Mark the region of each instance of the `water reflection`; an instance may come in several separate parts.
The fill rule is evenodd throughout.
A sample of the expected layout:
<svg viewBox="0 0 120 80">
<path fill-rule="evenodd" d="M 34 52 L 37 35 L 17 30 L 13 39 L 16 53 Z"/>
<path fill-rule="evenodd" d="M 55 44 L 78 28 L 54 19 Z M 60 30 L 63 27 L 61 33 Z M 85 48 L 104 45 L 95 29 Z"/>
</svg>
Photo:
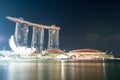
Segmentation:
<svg viewBox="0 0 120 80">
<path fill-rule="evenodd" d="M 117 63 L 111 62 L 112 63 L 106 62 L 82 62 L 76 61 L 78 62 L 68 61 L 56 61 L 46 60 L 44 61 L 3 61 L 5 62 L 1 61 L 0 64 L 0 80 L 113 80 L 120 79 L 119 74 L 120 74 L 119 67 L 120 69 L 120 64 L 118 61 Z"/>
<path fill-rule="evenodd" d="M 102 80 L 103 80 L 103 75 L 102 77 L 103 71 L 102 73 L 103 70 L 102 63 L 78 63 L 80 62 L 74 63 L 74 62 L 67 65 L 67 69 L 69 69 L 71 71 L 67 73 L 67 70 L 66 71 L 65 75 L 66 74 L 73 73 L 71 78 L 71 76 L 70 76 L 66 79 L 70 79 L 69 78 L 73 80 L 73 79 L 76 80 L 80 79 L 83 80 L 91 80 L 89 79 L 94 80 L 99 80 L 97 79 Z"/>
<path fill-rule="evenodd" d="M 106 72 L 105 63 L 103 63 L 103 79 L 106 80 Z"/>
</svg>

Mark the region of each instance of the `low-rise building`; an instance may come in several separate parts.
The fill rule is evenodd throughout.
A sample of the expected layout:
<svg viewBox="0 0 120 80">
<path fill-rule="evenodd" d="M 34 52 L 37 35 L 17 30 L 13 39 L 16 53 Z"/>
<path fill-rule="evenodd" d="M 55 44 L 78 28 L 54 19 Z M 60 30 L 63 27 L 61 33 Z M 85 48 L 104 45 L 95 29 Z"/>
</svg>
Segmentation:
<svg viewBox="0 0 120 80">
<path fill-rule="evenodd" d="M 87 60 L 92 59 L 103 59 L 106 54 L 106 53 L 99 50 L 89 49 L 76 49 L 78 50 L 73 50 L 68 53 L 69 57 L 73 59 Z"/>
</svg>

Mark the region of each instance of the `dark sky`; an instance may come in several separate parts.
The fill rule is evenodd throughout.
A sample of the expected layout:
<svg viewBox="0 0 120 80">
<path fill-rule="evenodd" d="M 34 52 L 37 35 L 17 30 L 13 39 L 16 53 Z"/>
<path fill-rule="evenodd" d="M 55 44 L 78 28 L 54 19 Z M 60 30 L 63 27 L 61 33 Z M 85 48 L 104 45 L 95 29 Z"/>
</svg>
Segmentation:
<svg viewBox="0 0 120 80">
<path fill-rule="evenodd" d="M 9 47 L 8 46 L 8 40 L 10 37 L 10 35 L 14 34 L 15 24 L 15 23 L 10 21 L 5 18 L 6 16 L 17 17 L 23 17 L 25 20 L 40 24 L 47 25 L 53 25 L 53 24 L 60 27 L 61 28 L 60 35 L 60 47 L 61 49 L 70 50 L 84 48 L 100 49 L 99 50 L 111 52 L 112 51 L 115 55 L 119 55 L 120 57 L 120 6 L 120 2 L 116 2 L 108 1 L 99 1 L 93 0 L 95 1 L 89 0 L 0 0 L 0 47 L 3 48 L 3 46 Z"/>
</svg>

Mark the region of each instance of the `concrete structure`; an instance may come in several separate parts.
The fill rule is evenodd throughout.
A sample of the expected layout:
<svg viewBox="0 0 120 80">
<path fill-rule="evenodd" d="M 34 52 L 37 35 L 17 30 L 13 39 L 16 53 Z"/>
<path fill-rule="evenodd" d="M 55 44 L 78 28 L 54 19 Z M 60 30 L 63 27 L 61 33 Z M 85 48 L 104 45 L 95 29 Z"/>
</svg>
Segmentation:
<svg viewBox="0 0 120 80">
<path fill-rule="evenodd" d="M 27 27 L 32 26 L 33 28 L 32 39 L 31 44 L 31 48 L 36 48 L 38 52 L 41 52 L 43 50 L 44 44 L 44 30 L 48 30 L 48 42 L 47 49 L 58 49 L 59 47 L 59 32 L 60 28 L 53 25 L 51 26 L 47 26 L 33 23 L 23 20 L 23 18 L 16 18 L 10 17 L 6 17 L 7 19 L 12 21 L 15 22 L 16 22 L 16 27 L 14 36 L 15 40 L 15 42 L 16 46 L 27 47 L 28 38 L 28 34 L 29 28 Z"/>
<path fill-rule="evenodd" d="M 33 27 L 33 31 L 32 38 L 31 47 L 33 47 L 37 49 L 37 51 L 39 51 L 43 50 L 44 42 L 44 29 L 42 28 Z"/>
<path fill-rule="evenodd" d="M 49 34 L 48 32 L 49 37 L 48 44 L 48 49 L 58 49 L 59 47 L 59 30 L 49 29 Z"/>
<path fill-rule="evenodd" d="M 24 24 L 21 24 L 17 22 L 16 24 L 14 36 L 16 45 L 19 46 L 23 46 L 27 47 L 28 35 L 28 25 Z M 23 18 L 19 18 L 22 20 L 23 20 Z"/>
</svg>

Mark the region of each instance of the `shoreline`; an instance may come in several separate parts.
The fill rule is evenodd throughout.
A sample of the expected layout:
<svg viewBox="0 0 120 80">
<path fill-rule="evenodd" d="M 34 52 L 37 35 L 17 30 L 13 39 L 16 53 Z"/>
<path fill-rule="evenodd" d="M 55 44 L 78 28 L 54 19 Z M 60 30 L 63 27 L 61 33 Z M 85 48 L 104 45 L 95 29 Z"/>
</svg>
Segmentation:
<svg viewBox="0 0 120 80">
<path fill-rule="evenodd" d="M 116 61 L 114 60 L 120 61 L 120 58 L 111 58 L 97 59 L 86 59 L 80 60 L 68 59 L 64 59 L 50 58 L 0 58 L 0 61 L 44 61 L 48 60 L 57 61 L 75 61 L 88 62 L 86 61 L 90 62 L 88 61 L 92 62 L 96 62 L 99 61 L 97 62 L 101 61 L 99 62 L 103 61 L 101 62 L 108 61 Z"/>
</svg>

